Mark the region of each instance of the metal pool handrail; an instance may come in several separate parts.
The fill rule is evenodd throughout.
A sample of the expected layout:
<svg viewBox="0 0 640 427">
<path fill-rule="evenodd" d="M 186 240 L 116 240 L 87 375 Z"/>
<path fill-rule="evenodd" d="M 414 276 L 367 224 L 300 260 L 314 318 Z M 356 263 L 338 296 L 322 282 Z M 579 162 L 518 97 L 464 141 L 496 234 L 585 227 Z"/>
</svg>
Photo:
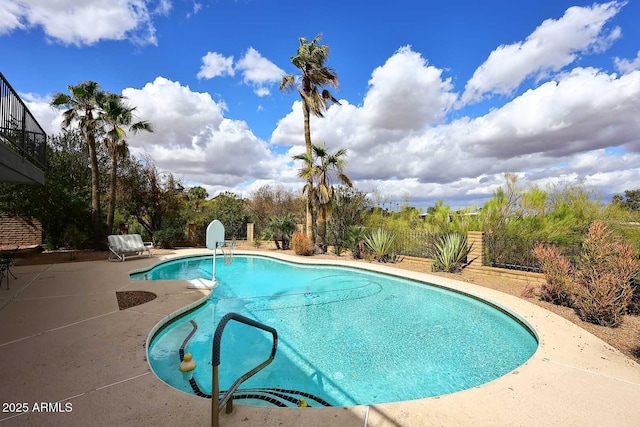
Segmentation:
<svg viewBox="0 0 640 427">
<path fill-rule="evenodd" d="M 212 393 L 211 397 L 212 405 L 212 418 L 211 423 L 212 427 L 219 427 L 219 413 L 222 407 L 226 405 L 226 414 L 231 413 L 233 409 L 233 394 L 242 383 L 271 363 L 275 356 L 278 342 L 277 331 L 273 328 L 241 315 L 237 313 L 231 312 L 222 317 L 215 331 L 212 348 Z M 239 377 L 227 391 L 221 399 L 218 399 L 219 393 L 219 373 L 221 340 L 224 328 L 230 319 L 271 333 L 273 337 L 273 343 L 270 357 L 251 370 Z"/>
</svg>

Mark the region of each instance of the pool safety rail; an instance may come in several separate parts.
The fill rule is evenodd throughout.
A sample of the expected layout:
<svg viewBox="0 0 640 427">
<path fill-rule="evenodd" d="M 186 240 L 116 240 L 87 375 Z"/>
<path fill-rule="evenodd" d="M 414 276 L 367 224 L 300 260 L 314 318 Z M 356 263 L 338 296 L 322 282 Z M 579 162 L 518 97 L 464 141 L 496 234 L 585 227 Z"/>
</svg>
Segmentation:
<svg viewBox="0 0 640 427">
<path fill-rule="evenodd" d="M 233 394 L 242 383 L 271 363 L 275 357 L 278 343 L 278 335 L 276 329 L 241 315 L 237 313 L 231 312 L 222 317 L 215 331 L 212 347 L 212 404 L 211 427 L 219 427 L 219 414 L 222 407 L 226 407 L 226 414 L 232 413 L 233 408 Z M 270 355 L 266 360 L 254 368 L 238 378 L 220 399 L 215 398 L 219 395 L 219 376 L 220 354 L 221 340 L 226 324 L 232 320 L 263 330 L 272 334 L 273 338 L 273 343 Z"/>
</svg>

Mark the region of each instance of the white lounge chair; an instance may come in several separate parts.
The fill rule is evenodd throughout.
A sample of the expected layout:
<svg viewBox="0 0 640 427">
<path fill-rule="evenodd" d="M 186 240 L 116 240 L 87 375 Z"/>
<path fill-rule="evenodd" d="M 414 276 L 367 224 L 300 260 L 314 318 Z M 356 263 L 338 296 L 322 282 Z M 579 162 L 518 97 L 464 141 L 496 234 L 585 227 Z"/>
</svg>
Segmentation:
<svg viewBox="0 0 640 427">
<path fill-rule="evenodd" d="M 114 260 L 124 261 L 128 257 L 145 255 L 145 253 L 150 257 L 152 256 L 153 242 L 144 242 L 139 234 L 128 234 L 126 235 L 109 235 L 108 240 L 109 248 L 111 252 L 109 259 L 110 261 Z"/>
</svg>

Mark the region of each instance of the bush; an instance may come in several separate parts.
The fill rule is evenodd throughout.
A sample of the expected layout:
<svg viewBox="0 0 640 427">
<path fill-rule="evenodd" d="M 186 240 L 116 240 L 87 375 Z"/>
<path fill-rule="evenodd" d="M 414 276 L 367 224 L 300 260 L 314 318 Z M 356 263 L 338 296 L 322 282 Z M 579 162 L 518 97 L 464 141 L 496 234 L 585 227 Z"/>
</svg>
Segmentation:
<svg viewBox="0 0 640 427">
<path fill-rule="evenodd" d="M 539 260 L 547 282 L 541 289 L 540 298 L 557 304 L 572 306 L 582 320 L 599 325 L 613 327 L 618 326 L 622 321 L 622 316 L 633 307 L 634 289 L 633 280 L 640 270 L 640 261 L 631 246 L 615 238 L 603 222 L 594 220 L 582 245 L 579 268 L 573 269 L 567 259 L 558 252 L 557 248 L 539 245 L 534 248 L 534 256 Z"/>
<path fill-rule="evenodd" d="M 292 238 L 291 244 L 295 254 L 299 255 L 308 256 L 313 255 L 314 251 L 314 246 L 310 239 L 302 232 L 294 232 Z"/>
<path fill-rule="evenodd" d="M 557 305 L 572 307 L 574 298 L 575 286 L 572 274 L 572 269 L 571 264 L 568 259 L 561 254 L 556 245 L 548 245 L 540 243 L 536 243 L 532 252 L 533 255 L 540 264 L 541 269 L 547 281 L 540 287 L 539 298 L 544 301 L 550 302 Z"/>
<path fill-rule="evenodd" d="M 576 280 L 579 285 L 575 301 L 575 309 L 581 319 L 596 324 L 613 327 L 617 326 L 622 322 L 622 318 L 632 301 L 633 295 L 632 280 L 640 269 L 640 263 L 631 246 L 614 238 L 612 234 L 602 222 L 596 220 L 591 226 L 583 245 L 580 268 L 576 275 Z"/>
<path fill-rule="evenodd" d="M 633 296 L 630 303 L 628 307 L 628 313 L 636 315 L 640 314 L 640 273 L 634 277 L 631 283 Z"/>
<path fill-rule="evenodd" d="M 153 240 L 154 246 L 167 249 L 169 248 L 173 248 L 176 242 L 184 240 L 185 237 L 183 229 L 175 227 L 168 227 L 160 230 L 155 231 L 153 234 Z"/>
<path fill-rule="evenodd" d="M 365 233 L 363 228 L 358 226 L 352 226 L 348 228 L 347 235 L 347 247 L 352 251 L 352 255 L 354 259 L 363 259 L 363 252 L 366 250 L 364 240 Z"/>
<path fill-rule="evenodd" d="M 467 242 L 467 236 L 456 233 L 449 233 L 444 235 L 434 243 L 435 248 L 434 259 L 432 265 L 432 270 L 437 271 L 456 272 L 462 270 L 467 261 L 467 257 L 471 249 Z"/>
</svg>

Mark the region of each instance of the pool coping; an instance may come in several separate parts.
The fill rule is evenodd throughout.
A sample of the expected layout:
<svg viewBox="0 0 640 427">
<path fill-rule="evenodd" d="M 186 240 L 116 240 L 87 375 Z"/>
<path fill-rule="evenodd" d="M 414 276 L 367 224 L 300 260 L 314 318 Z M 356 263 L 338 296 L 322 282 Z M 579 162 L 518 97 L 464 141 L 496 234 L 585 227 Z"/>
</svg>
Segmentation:
<svg viewBox="0 0 640 427">
<path fill-rule="evenodd" d="M 206 297 L 206 292 L 187 290 L 185 281 L 142 282 L 129 280 L 128 273 L 133 269 L 145 268 L 161 260 L 210 252 L 203 250 L 181 250 L 172 255 L 132 260 L 122 263 L 99 261 L 53 265 L 15 267 L 18 280 L 12 281 L 11 290 L 0 294 L 0 326 L 0 362 L 4 368 L 0 391 L 3 400 L 14 402 L 72 402 L 74 411 L 65 413 L 0 414 L 0 425 L 168 425 L 196 425 L 210 423 L 210 401 L 170 388 L 149 371 L 144 344 L 150 332 L 159 322 L 179 309 Z M 356 261 L 297 257 L 274 252 L 235 251 L 300 263 L 341 265 L 381 272 L 452 288 L 488 299 L 516 313 L 537 331 L 539 348 L 526 363 L 509 374 L 474 388 L 438 397 L 376 405 L 341 408 L 310 408 L 298 409 L 260 408 L 236 404 L 233 414 L 220 416 L 221 426 L 373 426 L 506 425 L 635 425 L 640 417 L 637 397 L 640 393 L 640 365 L 578 326 L 557 315 L 517 297 L 479 286 L 439 276 L 402 270 L 394 266 Z M 118 310 L 114 292 L 123 290 L 150 290 L 159 296 L 154 301 L 125 310 Z"/>
</svg>

